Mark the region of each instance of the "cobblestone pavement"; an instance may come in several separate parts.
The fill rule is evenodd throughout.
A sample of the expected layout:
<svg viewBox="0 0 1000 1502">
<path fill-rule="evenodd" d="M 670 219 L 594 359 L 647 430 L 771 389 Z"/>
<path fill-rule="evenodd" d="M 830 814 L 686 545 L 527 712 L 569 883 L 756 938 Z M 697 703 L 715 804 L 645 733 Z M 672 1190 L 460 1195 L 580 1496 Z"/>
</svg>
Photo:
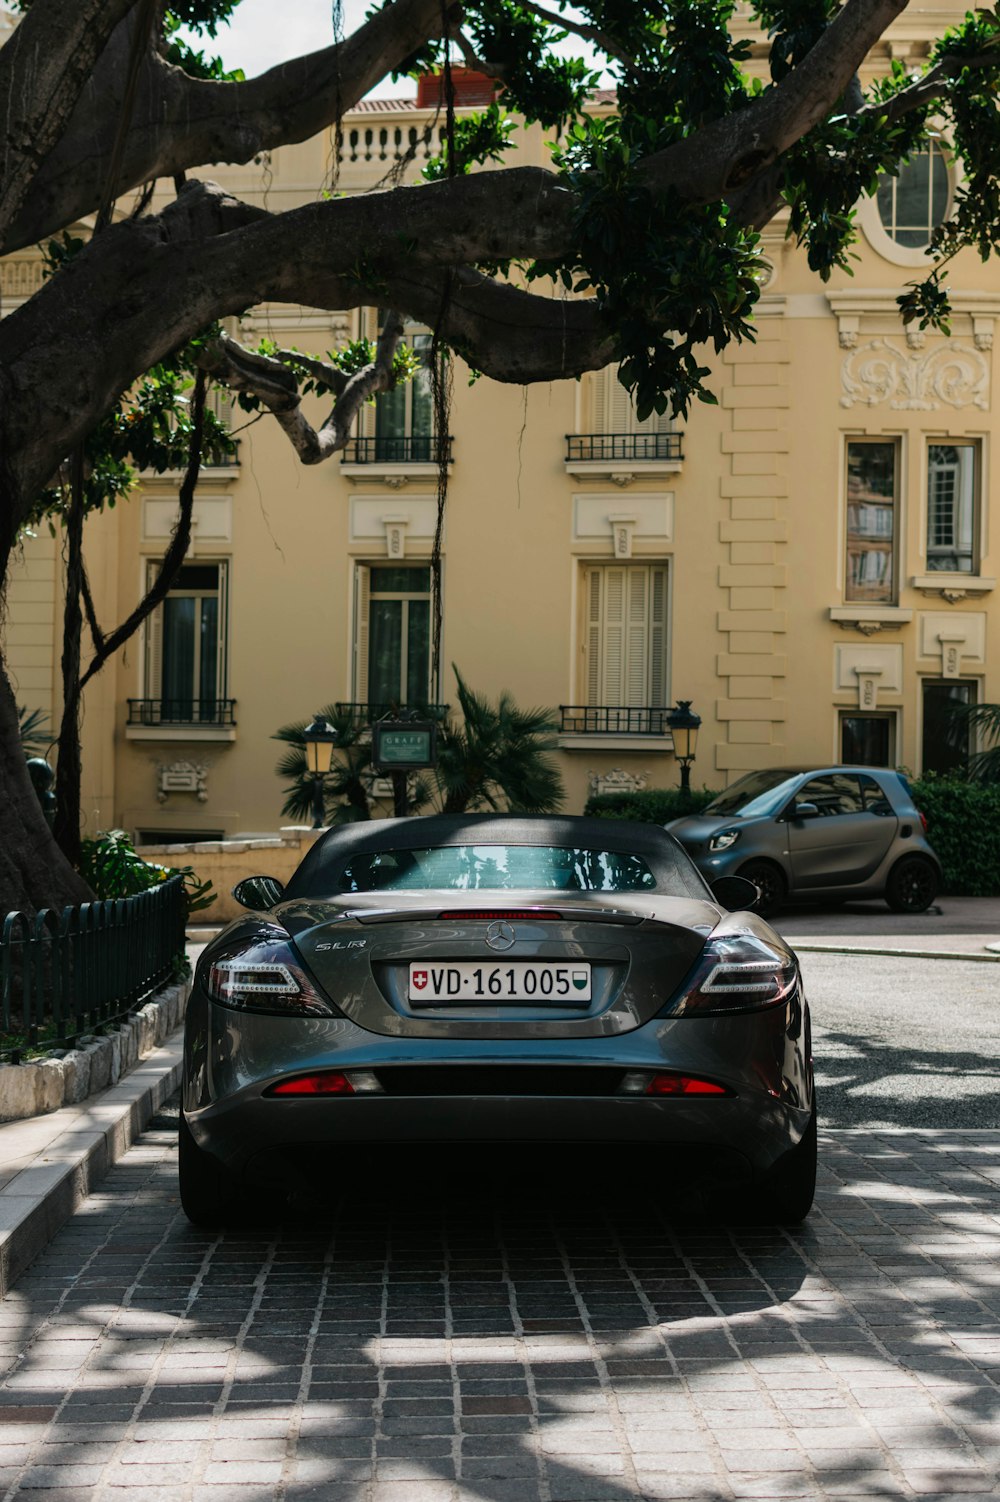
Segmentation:
<svg viewBox="0 0 1000 1502">
<path fill-rule="evenodd" d="M 628 1502 L 632 1499 L 901 1498 L 995 1494 L 1000 1456 L 1000 1132 L 834 1132 L 823 1139 L 820 1205 L 804 1229 L 728 1228 L 664 1215 L 672 1195 L 653 1158 L 631 1171 L 613 1157 L 574 1180 L 537 1157 L 505 1173 L 476 1157 L 346 1177 L 335 1216 L 302 1210 L 279 1227 L 214 1236 L 189 1227 L 176 1202 L 174 1133 L 149 1131 L 0 1305 L 0 1496 L 47 1502 L 246 1502 L 270 1498 L 362 1502 Z"/>
</svg>

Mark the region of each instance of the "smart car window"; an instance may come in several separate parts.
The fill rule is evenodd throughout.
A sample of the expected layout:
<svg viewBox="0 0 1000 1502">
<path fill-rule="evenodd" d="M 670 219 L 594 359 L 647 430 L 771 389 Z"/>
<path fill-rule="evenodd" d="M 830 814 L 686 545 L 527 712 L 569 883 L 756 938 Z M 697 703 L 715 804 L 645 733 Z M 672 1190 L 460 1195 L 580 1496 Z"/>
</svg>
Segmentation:
<svg viewBox="0 0 1000 1502">
<path fill-rule="evenodd" d="M 858 776 L 839 773 L 830 773 L 809 780 L 796 795 L 795 804 L 807 803 L 815 805 L 822 816 L 836 816 L 864 812 L 864 805 Z"/>
<path fill-rule="evenodd" d="M 340 876 L 340 891 L 363 892 L 382 890 L 539 890 L 620 892 L 657 890 L 658 882 L 648 864 L 640 855 L 596 849 L 539 846 L 467 845 L 385 852 L 359 853 L 353 857 Z M 666 888 L 687 896 L 693 893 L 678 864 L 677 883 Z"/>
<path fill-rule="evenodd" d="M 797 776 L 775 771 L 759 771 L 745 775 L 722 793 L 704 811 L 706 815 L 748 817 L 764 816 L 775 813 L 783 807 L 795 786 Z"/>
<path fill-rule="evenodd" d="M 865 811 L 880 816 L 890 816 L 894 813 L 883 787 L 873 778 L 862 774 L 859 778 L 864 800 Z"/>
</svg>

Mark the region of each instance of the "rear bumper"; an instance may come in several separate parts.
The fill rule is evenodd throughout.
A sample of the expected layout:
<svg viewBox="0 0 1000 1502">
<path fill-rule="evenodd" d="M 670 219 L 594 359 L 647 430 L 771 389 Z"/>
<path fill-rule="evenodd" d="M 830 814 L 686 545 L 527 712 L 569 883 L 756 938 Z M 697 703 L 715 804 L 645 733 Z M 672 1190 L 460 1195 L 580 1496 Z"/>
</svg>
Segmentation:
<svg viewBox="0 0 1000 1502">
<path fill-rule="evenodd" d="M 609 1038 L 558 1039 L 547 1042 L 390 1038 L 366 1032 L 345 1019 L 288 1019 L 248 1015 L 215 1006 L 196 991 L 188 1012 L 183 1109 L 196 1142 L 235 1175 L 253 1181 L 283 1181 L 300 1169 L 322 1174 L 337 1170 L 337 1144 L 512 1143 L 650 1144 L 679 1150 L 663 1159 L 663 1169 L 691 1169 L 721 1178 L 755 1179 L 765 1174 L 798 1142 L 807 1125 L 812 1102 L 811 1071 L 808 1062 L 808 1019 L 803 1004 L 732 1017 L 658 1019 L 629 1033 Z M 609 1095 L 462 1093 L 463 1067 L 506 1064 L 546 1071 L 583 1065 L 613 1071 L 679 1070 L 718 1081 L 733 1092 L 728 1096 L 661 1098 Z M 319 1098 L 277 1098 L 265 1094 L 269 1086 L 288 1075 L 317 1068 L 386 1072 L 395 1064 L 454 1072 L 455 1088 L 446 1094 L 366 1094 Z"/>
</svg>

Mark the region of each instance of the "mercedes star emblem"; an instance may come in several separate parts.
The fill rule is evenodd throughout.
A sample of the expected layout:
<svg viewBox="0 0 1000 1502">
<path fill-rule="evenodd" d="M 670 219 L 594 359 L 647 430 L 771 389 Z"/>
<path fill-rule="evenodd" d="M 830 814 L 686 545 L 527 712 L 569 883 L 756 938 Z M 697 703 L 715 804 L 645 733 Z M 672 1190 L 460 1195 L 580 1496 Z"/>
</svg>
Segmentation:
<svg viewBox="0 0 1000 1502">
<path fill-rule="evenodd" d="M 513 927 L 508 921 L 497 921 L 490 923 L 486 931 L 486 942 L 493 950 L 506 951 L 516 943 L 516 935 Z"/>
</svg>

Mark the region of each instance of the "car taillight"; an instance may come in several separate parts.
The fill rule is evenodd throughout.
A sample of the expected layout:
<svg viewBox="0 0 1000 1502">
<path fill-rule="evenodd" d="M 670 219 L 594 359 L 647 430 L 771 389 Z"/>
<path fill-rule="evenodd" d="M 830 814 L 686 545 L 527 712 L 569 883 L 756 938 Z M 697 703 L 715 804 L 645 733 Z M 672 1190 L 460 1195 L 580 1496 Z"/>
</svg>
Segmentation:
<svg viewBox="0 0 1000 1502">
<path fill-rule="evenodd" d="M 284 930 L 258 930 L 212 957 L 202 970 L 204 990 L 212 1000 L 230 1007 L 276 1013 L 336 1016 L 336 1009 L 321 996 L 303 970 Z"/>
<path fill-rule="evenodd" d="M 922 811 L 918 810 L 918 813 L 924 835 L 928 834 L 928 821 L 926 816 Z"/>
<path fill-rule="evenodd" d="M 267 1096 L 291 1097 L 353 1095 L 356 1091 L 347 1075 L 338 1071 L 320 1071 L 285 1080 L 268 1088 L 264 1093 Z"/>
<path fill-rule="evenodd" d="M 732 1093 L 727 1088 L 712 1081 L 677 1073 L 658 1073 L 651 1078 L 644 1092 L 646 1096 L 662 1097 L 675 1096 L 726 1096 Z"/>
<path fill-rule="evenodd" d="M 782 1003 L 798 988 L 799 976 L 797 962 L 790 951 L 769 944 L 754 932 L 743 932 L 712 937 L 707 942 L 693 974 L 689 976 L 681 993 L 667 1009 L 672 1015 L 742 1012 L 761 1009 Z"/>
</svg>

